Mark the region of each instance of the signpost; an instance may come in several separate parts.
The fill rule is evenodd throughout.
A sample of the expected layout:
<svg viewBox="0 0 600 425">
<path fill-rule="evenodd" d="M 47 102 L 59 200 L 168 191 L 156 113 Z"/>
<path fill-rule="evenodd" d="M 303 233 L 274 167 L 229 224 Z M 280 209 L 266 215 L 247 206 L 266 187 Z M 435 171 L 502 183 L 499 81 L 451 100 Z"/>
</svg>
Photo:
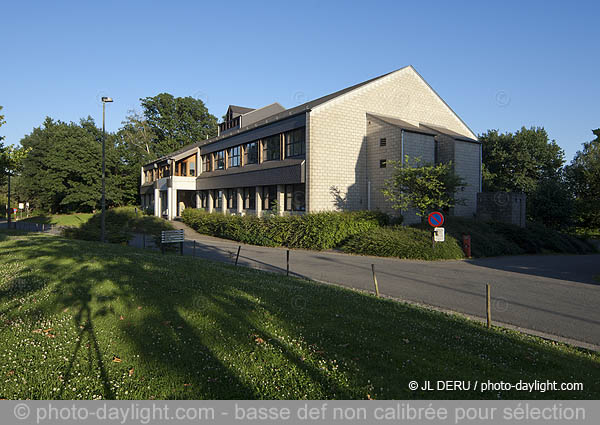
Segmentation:
<svg viewBox="0 0 600 425">
<path fill-rule="evenodd" d="M 445 242 L 445 230 L 442 226 L 444 222 L 444 217 L 442 213 L 438 212 L 433 212 L 427 215 L 427 219 L 429 224 L 434 228 L 432 232 L 432 248 L 435 249 L 436 242 Z"/>
</svg>

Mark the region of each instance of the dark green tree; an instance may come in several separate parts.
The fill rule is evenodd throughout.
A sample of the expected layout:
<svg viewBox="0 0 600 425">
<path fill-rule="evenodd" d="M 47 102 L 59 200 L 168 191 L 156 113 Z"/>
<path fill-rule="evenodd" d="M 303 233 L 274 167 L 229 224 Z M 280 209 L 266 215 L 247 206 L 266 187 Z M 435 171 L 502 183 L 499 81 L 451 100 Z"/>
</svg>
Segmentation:
<svg viewBox="0 0 600 425">
<path fill-rule="evenodd" d="M 536 189 L 527 196 L 527 211 L 529 220 L 543 223 L 545 226 L 557 229 L 563 229 L 568 227 L 573 224 L 574 202 L 573 195 L 566 182 L 563 173 L 555 177 L 542 178 L 537 184 Z"/>
<path fill-rule="evenodd" d="M 60 212 L 91 211 L 99 207 L 101 196 L 101 129 L 97 128 L 92 118 L 82 119 L 79 124 L 55 121 L 48 117 L 43 124 L 21 140 L 21 145 L 29 151 L 23 162 L 20 182 L 26 193 L 27 199 L 37 208 L 53 213 Z M 121 162 L 115 147 L 115 136 L 107 133 L 106 142 L 107 149 L 106 158 L 107 182 L 106 186 L 107 202 L 109 206 L 119 205 L 123 204 L 123 184 L 120 172 Z"/>
<path fill-rule="evenodd" d="M 152 97 L 140 98 L 144 118 L 153 135 L 148 150 L 151 156 L 155 158 L 169 153 L 190 144 L 215 136 L 217 132 L 217 118 L 209 112 L 202 100 L 191 97 L 176 97 L 167 93 L 162 93 Z"/>
<path fill-rule="evenodd" d="M 564 163 L 564 153 L 554 140 L 550 141 L 544 128 L 538 127 L 533 127 L 529 129 L 523 127 L 515 133 L 500 133 L 496 130 L 490 130 L 479 136 L 482 146 L 483 178 L 484 191 L 508 191 L 532 193 L 543 178 L 556 178 L 560 173 L 561 168 Z"/>
<path fill-rule="evenodd" d="M 575 197 L 575 214 L 576 224 L 581 227 L 592 229 L 600 229 L 600 129 L 593 130 L 596 139 L 583 144 L 583 149 L 577 152 L 570 165 L 565 168 L 568 181 Z"/>
</svg>

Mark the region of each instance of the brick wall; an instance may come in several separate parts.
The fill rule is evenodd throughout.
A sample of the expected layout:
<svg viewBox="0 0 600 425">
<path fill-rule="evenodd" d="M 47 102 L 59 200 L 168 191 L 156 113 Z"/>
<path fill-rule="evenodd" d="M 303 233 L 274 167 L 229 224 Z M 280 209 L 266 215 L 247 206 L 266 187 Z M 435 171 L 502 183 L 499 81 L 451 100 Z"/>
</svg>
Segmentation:
<svg viewBox="0 0 600 425">
<path fill-rule="evenodd" d="M 344 205 L 349 209 L 367 209 L 367 113 L 394 116 L 416 125 L 420 122 L 437 124 L 469 137 L 476 137 L 466 126 L 431 89 L 412 68 L 408 67 L 352 91 L 314 108 L 310 113 L 309 125 L 307 126 L 307 205 L 310 212 L 339 209 L 339 200 L 330 190 L 335 187 L 344 195 Z"/>
</svg>

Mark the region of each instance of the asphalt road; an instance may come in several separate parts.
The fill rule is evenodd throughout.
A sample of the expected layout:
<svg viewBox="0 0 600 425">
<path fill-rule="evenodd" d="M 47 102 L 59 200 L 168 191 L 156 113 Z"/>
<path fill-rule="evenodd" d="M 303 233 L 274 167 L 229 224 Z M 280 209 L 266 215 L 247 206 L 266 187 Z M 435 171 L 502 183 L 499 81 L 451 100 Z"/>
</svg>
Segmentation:
<svg viewBox="0 0 600 425">
<path fill-rule="evenodd" d="M 493 320 L 527 329 L 600 346 L 600 283 L 594 280 L 594 276 L 600 276 L 600 255 L 557 255 L 501 257 L 461 261 L 440 261 L 432 262 L 349 255 L 341 253 L 292 250 L 290 257 L 290 274 L 364 290 L 373 291 L 371 264 L 375 264 L 380 292 L 389 296 L 481 317 L 486 317 L 486 282 L 491 284 Z M 176 221 L 175 226 L 186 229 L 185 253 L 192 256 L 196 240 L 195 256 L 221 261 L 233 262 L 239 243 L 200 235 Z M 286 249 L 242 245 L 239 264 L 276 272 L 286 272 Z"/>
</svg>

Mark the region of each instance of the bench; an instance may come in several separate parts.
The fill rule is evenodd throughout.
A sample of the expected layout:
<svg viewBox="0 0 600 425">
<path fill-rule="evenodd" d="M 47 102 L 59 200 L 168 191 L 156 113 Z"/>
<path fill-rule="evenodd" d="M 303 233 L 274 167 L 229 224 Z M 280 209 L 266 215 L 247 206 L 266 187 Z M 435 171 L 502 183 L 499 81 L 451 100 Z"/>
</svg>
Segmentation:
<svg viewBox="0 0 600 425">
<path fill-rule="evenodd" d="M 165 245 L 175 243 L 180 243 L 180 255 L 183 255 L 184 231 L 185 230 L 174 230 L 170 231 L 161 231 L 161 251 L 164 255 Z"/>
</svg>

